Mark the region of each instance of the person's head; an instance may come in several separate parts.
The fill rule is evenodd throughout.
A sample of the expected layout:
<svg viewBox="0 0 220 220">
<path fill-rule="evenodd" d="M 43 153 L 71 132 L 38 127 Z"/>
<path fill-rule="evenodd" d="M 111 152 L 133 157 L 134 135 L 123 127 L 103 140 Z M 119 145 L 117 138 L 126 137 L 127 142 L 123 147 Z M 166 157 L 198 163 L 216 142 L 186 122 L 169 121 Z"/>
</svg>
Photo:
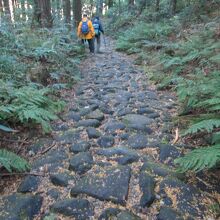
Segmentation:
<svg viewBox="0 0 220 220">
<path fill-rule="evenodd" d="M 87 14 L 83 14 L 83 18 L 87 18 Z"/>
<path fill-rule="evenodd" d="M 99 16 L 95 16 L 95 19 L 99 20 Z"/>
</svg>

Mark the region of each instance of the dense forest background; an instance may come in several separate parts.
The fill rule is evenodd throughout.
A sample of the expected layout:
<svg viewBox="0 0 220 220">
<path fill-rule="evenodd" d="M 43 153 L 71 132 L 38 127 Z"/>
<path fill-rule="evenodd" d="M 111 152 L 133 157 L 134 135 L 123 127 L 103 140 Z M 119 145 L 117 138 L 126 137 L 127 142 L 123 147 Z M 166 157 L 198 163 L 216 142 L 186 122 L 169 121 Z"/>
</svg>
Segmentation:
<svg viewBox="0 0 220 220">
<path fill-rule="evenodd" d="M 84 12 L 88 14 L 91 18 L 95 15 L 102 16 L 107 34 L 116 40 L 116 49 L 134 57 L 134 62 L 142 67 L 152 82 L 156 84 L 159 90 L 170 89 L 176 91 L 181 106 L 178 117 L 173 119 L 176 126 L 183 131 L 181 135 L 183 141 L 194 145 L 197 149 L 176 161 L 180 166 L 179 170 L 183 172 L 190 170 L 198 171 L 217 166 L 220 160 L 220 119 L 219 115 L 220 105 L 220 33 L 219 0 L 136 0 L 97 0 L 79 1 L 39 0 L 30 1 L 18 0 L 0 0 L 0 127 L 3 141 L 5 135 L 23 131 L 41 126 L 44 133 L 51 132 L 50 122 L 60 117 L 59 113 L 64 109 L 65 104 L 62 100 L 62 90 L 68 89 L 80 79 L 79 63 L 85 56 L 85 49 L 78 43 L 75 30 Z M 19 163 L 4 159 L 16 156 L 4 150 L 0 150 L 0 163 L 10 171 L 14 169 L 21 171 L 25 170 L 29 166 L 22 159 Z"/>
</svg>

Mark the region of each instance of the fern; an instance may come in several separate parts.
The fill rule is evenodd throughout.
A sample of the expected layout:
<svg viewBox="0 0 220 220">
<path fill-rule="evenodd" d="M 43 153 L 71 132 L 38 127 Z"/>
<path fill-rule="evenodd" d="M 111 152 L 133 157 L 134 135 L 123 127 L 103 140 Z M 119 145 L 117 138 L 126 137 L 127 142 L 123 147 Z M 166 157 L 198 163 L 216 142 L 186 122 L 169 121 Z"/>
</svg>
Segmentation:
<svg viewBox="0 0 220 220">
<path fill-rule="evenodd" d="M 42 126 L 44 132 L 48 132 L 51 130 L 49 122 L 53 120 L 57 119 L 56 113 L 61 112 L 64 106 L 64 102 L 57 102 L 48 97 L 50 90 L 48 89 L 37 89 L 30 87 L 24 87 L 12 90 L 8 87 L 1 96 L 5 99 L 4 105 L 0 105 L 0 119 L 4 120 L 20 122 L 26 124 L 26 125 L 30 123 L 39 124 Z"/>
<path fill-rule="evenodd" d="M 28 171 L 30 168 L 30 166 L 28 162 L 24 159 L 18 156 L 12 152 L 6 151 L 8 150 L 2 149 L 4 150 L 0 150 L 0 164 L 4 167 L 10 172 L 13 172 L 11 171 L 15 170 L 19 172 L 21 172 Z"/>
<path fill-rule="evenodd" d="M 208 132 L 212 132 L 214 128 L 216 128 L 220 127 L 220 120 L 218 119 L 210 119 L 208 120 L 204 120 L 194 124 L 189 127 L 189 129 L 187 129 L 184 133 L 184 135 L 193 134 L 204 131 Z"/>
<path fill-rule="evenodd" d="M 175 160 L 175 164 L 178 165 L 178 171 L 181 172 L 185 172 L 191 170 L 197 172 L 198 172 L 204 169 L 209 169 L 214 167 L 219 164 L 220 160 L 220 145 L 212 145 L 214 146 L 202 148 L 194 150 L 187 154 L 183 157 L 179 158 Z"/>
</svg>

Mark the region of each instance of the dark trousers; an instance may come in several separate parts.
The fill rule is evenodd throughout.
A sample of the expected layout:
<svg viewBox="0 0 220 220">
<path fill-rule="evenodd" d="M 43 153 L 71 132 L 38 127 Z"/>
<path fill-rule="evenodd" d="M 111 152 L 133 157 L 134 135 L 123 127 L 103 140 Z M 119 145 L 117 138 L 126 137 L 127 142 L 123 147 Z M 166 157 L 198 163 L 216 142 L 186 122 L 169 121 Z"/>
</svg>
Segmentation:
<svg viewBox="0 0 220 220">
<path fill-rule="evenodd" d="M 99 52 L 100 51 L 101 39 L 101 35 L 99 34 L 94 36 L 96 37 L 95 38 L 97 43 L 97 47 L 96 51 Z"/>
<path fill-rule="evenodd" d="M 94 46 L 94 39 L 82 39 L 82 43 L 85 44 L 86 41 L 88 41 L 89 47 L 90 52 L 93 53 L 94 53 L 94 49 L 95 51 Z"/>
</svg>

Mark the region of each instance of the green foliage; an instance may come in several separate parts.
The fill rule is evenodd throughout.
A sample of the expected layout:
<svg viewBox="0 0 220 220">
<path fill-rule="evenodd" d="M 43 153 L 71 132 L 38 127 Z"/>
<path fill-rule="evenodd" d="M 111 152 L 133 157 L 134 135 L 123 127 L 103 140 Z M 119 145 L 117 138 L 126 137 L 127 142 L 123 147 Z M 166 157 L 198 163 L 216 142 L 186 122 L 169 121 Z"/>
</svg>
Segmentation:
<svg viewBox="0 0 220 220">
<path fill-rule="evenodd" d="M 12 152 L 10 152 L 4 149 L 0 149 L 0 165 L 1 165 L 6 168 L 9 172 L 12 172 L 14 170 L 20 172 L 28 171 L 30 168 L 30 166 L 26 160 L 18 156 Z"/>
<path fill-rule="evenodd" d="M 181 105 L 179 114 L 180 120 L 187 121 L 187 126 L 184 122 L 185 129 L 184 136 L 189 135 L 194 138 L 208 135 L 211 139 L 210 144 L 216 144 L 210 147 L 198 149 L 177 160 L 177 164 L 180 170 L 184 172 L 191 170 L 197 171 L 214 167 L 219 161 L 219 152 L 220 134 L 219 130 L 220 124 L 220 119 L 219 115 L 220 107 L 220 89 L 219 54 L 220 50 L 218 24 L 218 19 L 213 19 L 208 16 L 218 8 L 219 1 L 204 1 L 192 2 L 189 6 L 187 2 L 179 1 L 177 7 L 178 14 L 171 16 L 168 1 L 160 1 L 160 10 L 155 13 L 155 5 L 151 2 L 146 2 L 146 6 L 139 17 L 137 13 L 134 20 L 130 19 L 136 13 L 140 10 L 141 2 L 138 1 L 133 11 L 124 8 L 124 14 L 119 18 L 115 15 L 110 26 L 115 26 L 118 34 L 113 34 L 117 37 L 116 48 L 119 51 L 123 51 L 128 54 L 136 54 L 135 64 L 144 65 L 147 73 L 151 80 L 155 81 L 158 89 L 165 89 L 169 88 L 176 91 Z M 206 24 L 192 24 L 196 21 L 210 22 Z"/>
<path fill-rule="evenodd" d="M 38 89 L 28 86 L 16 89 L 9 86 L 2 87 L 4 89 L 0 92 L 0 96 L 3 101 L 2 105 L 0 105 L 0 120 L 5 120 L 13 122 L 19 122 L 23 123 L 27 125 L 29 123 L 40 124 L 45 132 L 49 132 L 50 128 L 49 121 L 57 119 L 56 113 L 61 111 L 64 107 L 64 103 L 60 101 L 55 102 L 46 95 L 50 94 L 48 89 Z"/>
<path fill-rule="evenodd" d="M 43 29 L 38 29 L 34 30 L 26 27 L 27 26 L 12 29 L 9 31 L 5 25 L 0 30 L 0 54 L 1 52 L 0 61 L 0 124 L 10 124 L 8 125 L 23 124 L 26 126 L 40 124 L 44 132 L 48 132 L 51 130 L 50 125 L 50 121 L 57 119 L 57 114 L 64 109 L 64 101 L 57 101 L 59 94 L 59 90 L 72 86 L 76 81 L 80 79 L 80 72 L 78 66 L 79 60 L 84 54 L 82 47 L 78 45 L 77 41 L 72 41 L 68 32 L 63 28 L 55 28 L 51 30 Z"/>
<path fill-rule="evenodd" d="M 220 145 L 214 145 L 210 147 L 208 147 L 200 148 L 192 151 L 183 157 L 175 160 L 175 164 L 176 164 L 179 166 L 178 171 L 181 172 L 185 172 L 189 170 L 194 170 L 192 171 L 198 172 L 204 169 L 209 169 L 215 167 L 219 164 L 220 160 Z"/>
<path fill-rule="evenodd" d="M 193 134 L 200 132 L 211 132 L 215 129 L 213 128 L 219 128 L 220 126 L 220 120 L 218 119 L 211 119 L 207 120 L 203 120 L 190 126 L 190 128 L 185 131 L 184 134 L 184 135 Z"/>
<path fill-rule="evenodd" d="M 162 42 L 165 41 L 170 34 L 176 31 L 174 26 L 173 26 L 166 22 L 156 23 L 147 23 L 143 21 L 136 21 L 131 28 L 130 28 L 121 35 L 118 39 L 116 45 L 116 49 L 120 51 L 127 51 L 130 49 L 138 47 L 138 48 L 142 48 L 142 50 L 137 51 L 140 52 L 147 49 L 153 49 L 159 47 L 166 47 L 166 45 L 162 45 Z"/>
</svg>

